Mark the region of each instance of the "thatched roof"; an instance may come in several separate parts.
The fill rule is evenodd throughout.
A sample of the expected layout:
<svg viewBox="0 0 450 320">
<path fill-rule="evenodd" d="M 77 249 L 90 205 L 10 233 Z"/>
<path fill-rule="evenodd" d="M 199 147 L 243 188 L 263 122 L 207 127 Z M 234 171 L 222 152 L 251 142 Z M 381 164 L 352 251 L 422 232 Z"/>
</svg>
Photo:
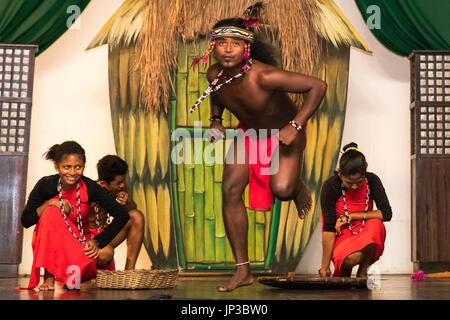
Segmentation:
<svg viewBox="0 0 450 320">
<path fill-rule="evenodd" d="M 367 52 L 371 52 L 370 50 L 361 37 L 337 6 L 333 0 L 318 0 L 317 3 L 320 13 L 320 19 L 317 20 L 315 24 L 315 29 L 319 36 L 320 37 L 330 42 L 336 47 L 344 45 L 355 47 Z"/>
<path fill-rule="evenodd" d="M 128 45 L 135 42 L 138 38 L 143 24 L 143 10 L 148 0 L 125 0 L 121 7 L 115 12 L 92 40 L 86 50 L 107 44 L 113 47 L 120 45 Z M 348 45 L 370 52 L 370 50 L 357 32 L 336 5 L 333 0 L 318 0 L 318 5 L 320 12 L 320 20 L 314 26 L 320 37 L 332 43 L 336 46 L 341 45 Z M 208 31 L 210 27 L 203 26 L 202 28 L 198 28 L 196 34 L 200 35 L 202 30 L 204 35 Z"/>
<path fill-rule="evenodd" d="M 119 8 L 109 19 L 93 39 L 90 43 L 86 50 L 93 49 L 93 48 L 107 44 L 113 47 L 124 45 L 126 46 L 136 42 L 138 38 L 142 28 L 144 20 L 144 9 L 148 0 L 125 0 Z"/>
<path fill-rule="evenodd" d="M 179 39 L 185 41 L 194 40 L 203 35 L 208 35 L 213 25 L 219 20 L 240 15 L 250 6 L 259 1 L 254 0 L 126 0 L 89 44 L 87 50 L 107 43 L 111 48 L 136 43 L 139 51 L 139 64 L 141 68 L 141 99 L 147 107 L 159 109 L 160 105 L 166 105 L 170 86 L 170 72 L 175 67 Z M 322 38 L 336 46 L 352 46 L 368 51 L 367 46 L 332 0 L 264 0 L 265 8 L 262 14 L 262 22 L 271 26 L 282 49 L 283 69 L 310 74 L 320 54 L 319 38 Z"/>
</svg>

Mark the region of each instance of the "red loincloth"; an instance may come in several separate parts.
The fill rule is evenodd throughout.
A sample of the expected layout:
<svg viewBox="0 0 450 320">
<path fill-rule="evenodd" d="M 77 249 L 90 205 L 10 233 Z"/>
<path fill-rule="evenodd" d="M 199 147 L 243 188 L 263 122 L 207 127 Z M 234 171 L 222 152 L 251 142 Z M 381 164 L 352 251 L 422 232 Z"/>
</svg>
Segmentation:
<svg viewBox="0 0 450 320">
<path fill-rule="evenodd" d="M 352 253 L 360 251 L 368 245 L 373 243 L 376 245 L 374 262 L 378 260 L 384 251 L 384 245 L 386 232 L 383 222 L 378 219 L 370 219 L 365 221 L 364 227 L 360 233 L 355 235 L 350 231 L 348 225 L 341 227 L 341 235 L 336 237 L 332 255 L 332 259 L 335 269 L 333 276 L 340 277 L 341 266 L 346 257 Z M 351 190 L 346 192 L 346 203 L 349 214 L 353 212 L 364 212 L 366 199 L 367 184 L 365 181 L 362 187 L 353 191 Z M 344 214 L 344 205 L 342 195 L 336 203 L 336 210 L 337 218 Z M 352 221 L 352 230 L 355 232 L 359 231 L 362 224 L 362 220 Z M 373 199 L 369 198 L 368 212 L 373 210 Z"/>
<path fill-rule="evenodd" d="M 87 281 L 96 277 L 96 260 L 87 256 L 84 252 L 85 244 L 80 243 L 69 230 L 58 207 L 52 206 L 48 206 L 40 217 L 38 222 L 35 227 L 32 241 L 33 257 L 33 261 L 28 289 L 34 288 L 39 285 L 40 277 L 40 268 L 43 268 L 56 277 L 55 280 L 64 282 L 66 284 L 68 278 L 72 276 L 74 272 L 67 268 L 71 266 L 77 266 L 80 271 L 80 276 L 81 282 Z M 87 189 L 83 181 L 80 178 L 80 187 L 81 213 L 83 225 L 83 230 L 87 242 L 91 237 L 88 227 L 88 217 L 89 207 Z M 68 199 L 74 208 L 72 213 L 67 214 L 68 222 L 75 234 L 81 239 L 77 226 L 76 217 L 76 189 L 75 187 L 62 193 L 63 199 Z"/>
<path fill-rule="evenodd" d="M 278 136 L 274 135 L 265 138 L 259 139 L 245 135 L 245 146 L 248 158 L 249 158 L 249 206 L 250 210 L 261 211 L 268 211 L 272 209 L 273 197 L 269 182 L 270 178 L 269 169 L 271 165 L 271 161 L 261 161 L 261 153 L 266 159 L 271 159 L 275 151 L 279 144 Z M 237 128 L 246 132 L 245 128 L 240 122 Z"/>
</svg>

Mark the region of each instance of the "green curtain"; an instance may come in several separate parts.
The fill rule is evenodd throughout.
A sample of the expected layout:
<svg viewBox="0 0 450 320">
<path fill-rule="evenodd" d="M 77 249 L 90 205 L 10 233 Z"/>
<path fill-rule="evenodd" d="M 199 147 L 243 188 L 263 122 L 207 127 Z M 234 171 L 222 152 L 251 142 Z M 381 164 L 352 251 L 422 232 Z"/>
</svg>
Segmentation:
<svg viewBox="0 0 450 320">
<path fill-rule="evenodd" d="M 383 0 L 354 0 L 366 22 L 370 19 L 375 19 L 374 14 L 375 11 L 367 12 L 367 10 L 370 6 L 375 5 L 379 7 L 380 15 L 380 28 L 369 28 L 375 37 L 387 48 L 398 55 L 407 56 L 414 50 L 450 50 L 450 0 Z"/>
<path fill-rule="evenodd" d="M 67 21 L 73 22 L 75 11 L 68 7 L 72 5 L 78 6 L 80 14 L 91 0 L 0 0 L 0 43 L 13 44 L 35 44 L 39 45 L 39 49 L 38 54 L 43 52 L 67 30 Z"/>
</svg>

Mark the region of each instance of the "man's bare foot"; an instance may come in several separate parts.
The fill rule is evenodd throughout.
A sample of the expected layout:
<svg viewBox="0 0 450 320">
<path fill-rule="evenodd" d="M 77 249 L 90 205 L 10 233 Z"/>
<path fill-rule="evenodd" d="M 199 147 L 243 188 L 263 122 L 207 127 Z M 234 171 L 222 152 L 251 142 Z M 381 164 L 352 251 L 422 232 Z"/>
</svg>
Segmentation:
<svg viewBox="0 0 450 320">
<path fill-rule="evenodd" d="M 300 186 L 299 184 L 300 189 L 297 194 L 296 198 L 294 198 L 294 201 L 296 205 L 298 213 L 300 219 L 304 219 L 311 209 L 312 207 L 312 199 L 310 191 L 302 181 L 300 181 Z"/>
<path fill-rule="evenodd" d="M 236 272 L 231 278 L 226 285 L 218 285 L 217 290 L 220 292 L 230 292 L 239 287 L 244 286 L 251 285 L 253 282 L 253 277 L 247 265 L 243 267 L 238 267 L 237 271 Z"/>
<path fill-rule="evenodd" d="M 53 291 L 55 290 L 54 283 L 55 285 L 55 280 L 54 276 L 48 276 L 44 277 L 44 282 L 40 285 L 34 289 L 34 290 L 38 292 L 41 291 Z"/>
</svg>

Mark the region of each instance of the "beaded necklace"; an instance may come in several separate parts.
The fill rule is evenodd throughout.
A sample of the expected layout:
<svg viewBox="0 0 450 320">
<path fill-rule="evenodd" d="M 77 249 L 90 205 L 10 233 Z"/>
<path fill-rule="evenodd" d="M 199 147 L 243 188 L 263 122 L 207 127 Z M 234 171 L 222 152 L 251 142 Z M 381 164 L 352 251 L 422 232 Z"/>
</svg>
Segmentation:
<svg viewBox="0 0 450 320">
<path fill-rule="evenodd" d="M 362 230 L 364 226 L 368 209 L 369 199 L 370 195 L 370 191 L 368 182 L 366 177 L 365 181 L 367 186 L 366 199 L 364 214 L 361 227 L 358 232 L 354 232 L 352 229 L 352 225 L 350 221 L 349 223 L 349 228 L 351 232 L 355 235 L 359 234 Z M 347 222 L 349 218 L 349 215 L 346 203 L 346 192 L 344 187 L 342 184 L 342 195 L 343 199 L 345 216 L 347 217 Z"/>
<path fill-rule="evenodd" d="M 77 219 L 77 226 L 81 236 L 81 239 L 74 233 L 68 222 L 66 214 L 65 214 L 63 201 L 62 194 L 62 189 L 61 180 L 59 177 L 58 184 L 59 197 L 60 205 L 60 209 L 67 227 L 74 237 L 81 243 L 85 243 L 86 241 L 83 230 L 83 228 L 81 216 L 81 207 L 80 192 L 80 188 L 79 181 L 77 181 L 76 188 L 77 199 L 75 200 L 77 201 L 76 210 Z"/>
<path fill-rule="evenodd" d="M 194 105 L 189 111 L 191 113 L 197 108 L 204 99 L 212 93 L 216 92 L 221 89 L 222 86 L 227 84 L 240 77 L 241 77 L 250 70 L 252 64 L 252 60 L 253 59 L 249 58 L 248 62 L 242 69 L 239 73 L 228 79 L 224 82 L 217 85 L 217 83 L 222 75 L 223 73 L 223 69 L 220 71 L 216 78 L 212 81 L 210 86 L 206 89 L 204 93 L 199 97 Z"/>
<path fill-rule="evenodd" d="M 98 233 L 100 233 L 100 229 L 105 226 L 105 225 L 100 225 L 99 216 L 99 209 L 100 211 L 99 205 L 95 203 L 94 208 L 94 209 L 96 216 L 96 221 L 95 219 L 96 226 Z M 107 214 L 106 225 L 110 225 L 108 224 L 110 224 L 112 219 L 114 219 L 108 214 L 110 213 L 105 213 Z"/>
<path fill-rule="evenodd" d="M 96 217 L 95 223 L 96 223 L 97 232 L 100 233 L 101 225 L 100 227 L 99 216 L 99 208 L 98 204 L 95 203 L 94 208 L 95 213 Z"/>
</svg>

